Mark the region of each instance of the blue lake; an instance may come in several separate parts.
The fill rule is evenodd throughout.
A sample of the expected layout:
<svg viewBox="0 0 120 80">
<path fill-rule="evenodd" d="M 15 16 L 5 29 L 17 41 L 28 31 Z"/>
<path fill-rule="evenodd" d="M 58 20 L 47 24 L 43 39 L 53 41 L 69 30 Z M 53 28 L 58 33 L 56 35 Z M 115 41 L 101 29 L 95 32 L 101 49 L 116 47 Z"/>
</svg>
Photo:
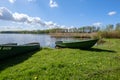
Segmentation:
<svg viewBox="0 0 120 80">
<path fill-rule="evenodd" d="M 55 42 L 61 40 L 76 40 L 73 38 L 54 38 L 49 35 L 45 34 L 0 34 L 0 44 L 9 43 L 17 43 L 21 45 L 22 44 L 24 44 L 34 42 L 39 42 L 42 47 L 50 47 L 54 48 L 55 46 Z"/>
</svg>

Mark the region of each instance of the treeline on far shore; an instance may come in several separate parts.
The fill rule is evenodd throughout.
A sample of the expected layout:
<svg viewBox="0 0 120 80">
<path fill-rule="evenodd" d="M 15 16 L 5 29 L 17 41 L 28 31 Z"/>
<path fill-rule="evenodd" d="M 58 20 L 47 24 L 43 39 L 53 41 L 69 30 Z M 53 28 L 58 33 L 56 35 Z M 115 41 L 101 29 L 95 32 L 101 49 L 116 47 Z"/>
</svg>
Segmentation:
<svg viewBox="0 0 120 80">
<path fill-rule="evenodd" d="M 0 31 L 0 33 L 10 33 L 10 34 L 14 33 L 18 34 L 16 33 L 20 34 L 18 33 L 23 34 L 46 34 L 50 32 L 47 30 L 34 30 L 30 31 L 26 30 L 21 30 L 23 31 Z"/>
<path fill-rule="evenodd" d="M 86 37 L 89 38 L 93 37 L 106 38 L 120 38 L 120 23 L 118 23 L 115 25 L 111 24 L 104 26 L 104 29 L 101 29 L 101 26 L 97 27 L 99 26 L 94 27 L 96 26 L 85 26 L 77 28 L 72 28 L 66 29 L 68 28 L 57 28 L 42 30 L 35 30 L 29 31 L 25 30 L 21 31 L 0 31 L 0 33 L 13 33 L 28 34 L 49 34 L 53 37 L 71 37 L 80 38 L 84 37 L 82 38 Z"/>
</svg>

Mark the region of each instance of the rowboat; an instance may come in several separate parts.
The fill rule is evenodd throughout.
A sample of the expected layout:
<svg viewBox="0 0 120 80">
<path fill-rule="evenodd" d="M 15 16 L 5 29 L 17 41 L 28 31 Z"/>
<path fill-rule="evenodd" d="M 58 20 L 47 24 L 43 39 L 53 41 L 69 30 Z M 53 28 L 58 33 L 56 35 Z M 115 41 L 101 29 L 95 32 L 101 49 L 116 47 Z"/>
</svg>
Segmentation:
<svg viewBox="0 0 120 80">
<path fill-rule="evenodd" d="M 0 44 L 1 45 L 17 45 L 17 43 L 7 43 L 5 44 Z"/>
<path fill-rule="evenodd" d="M 75 48 L 84 49 L 88 49 L 95 45 L 98 40 L 99 39 L 87 39 L 89 40 L 85 40 L 71 41 L 57 41 L 55 42 L 56 46 L 56 47 L 67 48 Z"/>
<path fill-rule="evenodd" d="M 30 43 L 21 45 L 17 45 L 17 43 L 9 43 L 5 44 L 0 44 L 0 59 L 3 59 L 10 56 L 14 56 L 14 55 L 27 53 L 35 51 L 40 49 L 40 44 L 38 43 Z"/>
</svg>

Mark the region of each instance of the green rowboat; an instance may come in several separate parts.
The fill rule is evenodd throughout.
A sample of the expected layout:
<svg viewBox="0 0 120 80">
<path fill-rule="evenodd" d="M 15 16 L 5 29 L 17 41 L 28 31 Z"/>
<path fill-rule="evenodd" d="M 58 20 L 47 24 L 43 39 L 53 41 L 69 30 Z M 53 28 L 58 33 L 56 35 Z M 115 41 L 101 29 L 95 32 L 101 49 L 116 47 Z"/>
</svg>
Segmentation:
<svg viewBox="0 0 120 80">
<path fill-rule="evenodd" d="M 98 40 L 99 39 L 88 39 L 90 40 L 86 40 L 72 41 L 57 41 L 55 42 L 56 46 L 56 47 L 67 48 L 75 48 L 84 49 L 88 49 L 95 45 Z"/>
<path fill-rule="evenodd" d="M 9 43 L 5 44 L 0 44 L 0 46 L 3 45 L 17 45 L 17 43 Z"/>
<path fill-rule="evenodd" d="M 17 45 L 17 43 L 10 43 L 6 44 L 1 44 L 0 47 L 0 59 L 2 59 L 12 56 L 19 54 L 22 54 L 35 51 L 35 50 L 39 50 L 40 48 L 40 44 L 38 43 L 30 43 L 22 45 Z"/>
</svg>

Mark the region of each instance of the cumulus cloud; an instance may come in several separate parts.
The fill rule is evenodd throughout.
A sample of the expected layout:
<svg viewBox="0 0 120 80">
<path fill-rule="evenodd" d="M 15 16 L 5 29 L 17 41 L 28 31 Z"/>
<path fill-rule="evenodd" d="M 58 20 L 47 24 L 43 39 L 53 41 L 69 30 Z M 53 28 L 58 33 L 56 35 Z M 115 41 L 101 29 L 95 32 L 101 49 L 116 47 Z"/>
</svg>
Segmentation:
<svg viewBox="0 0 120 80">
<path fill-rule="evenodd" d="M 97 23 L 93 23 L 93 26 L 101 26 L 103 24 L 100 22 L 95 22 Z"/>
<path fill-rule="evenodd" d="M 10 3 L 14 3 L 16 0 L 8 0 Z"/>
<path fill-rule="evenodd" d="M 21 30 L 25 30 L 21 27 L 23 26 L 0 26 L 0 31 L 8 31 L 8 30 L 12 31 Z"/>
<path fill-rule="evenodd" d="M 55 1 L 51 0 L 50 0 L 49 4 L 51 8 L 58 7 L 58 5 Z"/>
<path fill-rule="evenodd" d="M 0 19 L 5 20 L 12 20 L 13 19 L 12 12 L 6 8 L 2 7 L 0 7 Z"/>
<path fill-rule="evenodd" d="M 28 2 L 34 1 L 32 0 L 28 0 Z"/>
<path fill-rule="evenodd" d="M 26 1 L 31 2 L 35 1 L 37 0 L 28 0 Z"/>
<path fill-rule="evenodd" d="M 17 22 L 21 22 L 27 24 L 25 23 L 30 24 L 32 24 L 37 25 L 35 24 L 39 25 L 43 27 L 50 28 L 63 27 L 51 21 L 47 21 L 49 22 L 41 20 L 39 17 L 31 17 L 26 14 L 18 13 L 17 12 L 13 13 L 11 11 L 4 7 L 0 7 L 0 19 L 3 20 Z"/>
<path fill-rule="evenodd" d="M 107 14 L 110 16 L 115 15 L 117 12 L 116 11 L 112 11 Z"/>
</svg>

